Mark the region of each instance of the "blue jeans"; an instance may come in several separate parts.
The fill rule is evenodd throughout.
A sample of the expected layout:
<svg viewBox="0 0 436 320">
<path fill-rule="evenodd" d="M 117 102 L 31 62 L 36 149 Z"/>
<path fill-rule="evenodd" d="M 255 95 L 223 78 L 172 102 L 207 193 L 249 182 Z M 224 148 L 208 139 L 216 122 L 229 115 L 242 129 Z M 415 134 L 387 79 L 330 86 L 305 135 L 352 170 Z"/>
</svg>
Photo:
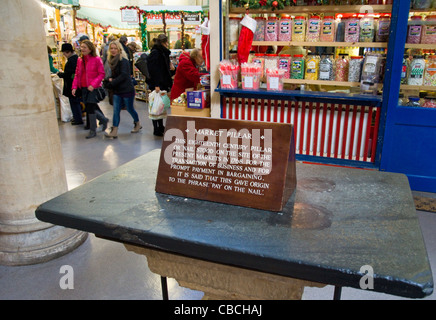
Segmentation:
<svg viewBox="0 0 436 320">
<path fill-rule="evenodd" d="M 114 94 L 113 99 L 113 105 L 114 109 L 113 116 L 113 126 L 118 128 L 120 121 L 121 102 L 123 101 L 126 108 L 129 113 L 132 117 L 134 121 L 134 122 L 138 122 L 139 118 L 137 113 L 133 105 L 135 97 L 134 96 L 130 97 L 124 98 L 116 94 Z"/>
</svg>

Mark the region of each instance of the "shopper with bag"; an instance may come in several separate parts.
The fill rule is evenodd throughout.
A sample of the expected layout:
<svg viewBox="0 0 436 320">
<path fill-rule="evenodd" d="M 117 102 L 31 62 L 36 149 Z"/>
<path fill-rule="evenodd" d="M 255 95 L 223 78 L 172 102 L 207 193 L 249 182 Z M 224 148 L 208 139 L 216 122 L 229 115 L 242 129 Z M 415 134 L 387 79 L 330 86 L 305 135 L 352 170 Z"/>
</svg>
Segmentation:
<svg viewBox="0 0 436 320">
<path fill-rule="evenodd" d="M 114 94 L 113 99 L 113 105 L 114 109 L 113 114 L 113 125 L 110 133 L 105 134 L 106 137 L 117 138 L 118 132 L 118 128 L 120 121 L 120 114 L 122 102 L 123 102 L 127 110 L 132 117 L 134 122 L 134 127 L 131 133 L 137 133 L 142 127 L 139 120 L 138 114 L 134 108 L 135 90 L 130 75 L 130 70 L 129 61 L 125 52 L 119 40 L 117 40 L 110 43 L 108 54 L 108 60 L 111 71 L 111 77 L 104 80 L 104 86 L 108 89 L 112 89 Z"/>
<path fill-rule="evenodd" d="M 93 43 L 88 40 L 83 40 L 80 45 L 81 52 L 81 56 L 78 60 L 76 70 L 76 75 L 73 81 L 72 88 L 72 95 L 76 96 L 77 89 L 81 88 L 83 102 L 85 103 L 87 115 L 89 116 L 90 130 L 87 139 L 92 138 L 96 136 L 97 122 L 97 118 L 103 125 L 103 132 L 107 127 L 108 119 L 100 112 L 96 112 L 99 103 L 104 97 L 104 89 L 100 86 L 105 76 L 105 70 L 101 58 L 96 53 L 96 49 Z"/>
<path fill-rule="evenodd" d="M 79 125 L 83 124 L 82 115 L 81 98 L 79 97 L 72 96 L 72 85 L 77 65 L 78 57 L 75 52 L 72 45 L 69 43 L 62 43 L 61 51 L 66 58 L 68 59 L 65 65 L 64 73 L 59 71 L 58 76 L 64 80 L 63 93 L 64 96 L 68 97 L 73 117 L 72 125 Z"/>
<path fill-rule="evenodd" d="M 172 77 L 175 73 L 175 69 L 170 60 L 170 51 L 168 48 L 168 39 L 165 34 L 161 34 L 155 39 L 155 43 L 151 50 L 150 54 L 147 59 L 148 70 L 150 75 L 150 79 L 148 83 L 150 89 L 158 93 L 162 90 L 168 93 L 171 91 L 172 83 Z M 152 121 L 154 129 L 153 134 L 157 136 L 163 136 L 164 130 L 163 119 L 166 118 L 166 110 L 160 115 L 153 115 L 149 113 L 149 117 Z M 152 106 L 152 105 L 149 101 L 149 112 Z"/>
</svg>

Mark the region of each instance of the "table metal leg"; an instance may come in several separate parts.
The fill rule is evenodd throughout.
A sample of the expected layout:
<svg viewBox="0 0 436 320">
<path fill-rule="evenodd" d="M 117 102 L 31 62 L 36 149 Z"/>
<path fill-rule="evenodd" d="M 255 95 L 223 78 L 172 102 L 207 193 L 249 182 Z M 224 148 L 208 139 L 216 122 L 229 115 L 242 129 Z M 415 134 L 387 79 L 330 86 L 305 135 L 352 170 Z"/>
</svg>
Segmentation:
<svg viewBox="0 0 436 320">
<path fill-rule="evenodd" d="M 162 295 L 162 299 L 165 300 L 169 300 L 168 293 L 167 282 L 167 278 L 162 276 L 161 277 L 161 281 Z"/>
<path fill-rule="evenodd" d="M 342 287 L 338 286 L 335 286 L 334 295 L 333 299 L 336 300 L 341 300 L 341 297 Z"/>
</svg>

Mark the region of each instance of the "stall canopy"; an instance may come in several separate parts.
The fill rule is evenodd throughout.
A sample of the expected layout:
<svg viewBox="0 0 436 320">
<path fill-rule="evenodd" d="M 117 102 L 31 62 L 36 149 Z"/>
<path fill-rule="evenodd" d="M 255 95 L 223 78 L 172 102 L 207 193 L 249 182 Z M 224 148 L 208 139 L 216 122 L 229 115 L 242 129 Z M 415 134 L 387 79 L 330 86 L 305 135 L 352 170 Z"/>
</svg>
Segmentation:
<svg viewBox="0 0 436 320">
<path fill-rule="evenodd" d="M 79 0 L 43 0 L 43 2 L 44 2 L 55 7 L 65 7 L 63 6 L 70 7 L 80 7 Z"/>
<path fill-rule="evenodd" d="M 119 10 L 114 10 L 98 8 L 94 8 L 81 6 L 77 13 L 77 18 L 85 20 L 93 24 L 102 26 L 103 27 L 110 27 L 118 29 L 138 29 L 138 23 L 134 24 L 131 24 L 121 21 L 121 14 Z M 57 1 L 63 1 L 59 0 Z"/>
</svg>

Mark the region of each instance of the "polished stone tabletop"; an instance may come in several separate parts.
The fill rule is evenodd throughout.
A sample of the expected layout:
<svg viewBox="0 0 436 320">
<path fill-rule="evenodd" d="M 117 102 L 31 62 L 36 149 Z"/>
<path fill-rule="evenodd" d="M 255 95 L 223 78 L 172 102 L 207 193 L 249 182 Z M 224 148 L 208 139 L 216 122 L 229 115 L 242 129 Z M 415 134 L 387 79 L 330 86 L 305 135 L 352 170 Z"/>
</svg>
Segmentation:
<svg viewBox="0 0 436 320">
<path fill-rule="evenodd" d="M 367 271 L 361 272 L 361 266 L 370 266 L 374 273 L 374 291 L 407 297 L 425 297 L 433 292 L 432 274 L 407 177 L 400 174 L 297 163 L 297 190 L 282 212 L 272 212 L 157 193 L 154 191 L 160 151 L 155 150 L 41 205 L 36 211 L 37 218 L 43 221 L 89 232 L 118 241 L 154 248 L 195 258 L 338 286 L 360 288 L 360 281 Z"/>
</svg>

